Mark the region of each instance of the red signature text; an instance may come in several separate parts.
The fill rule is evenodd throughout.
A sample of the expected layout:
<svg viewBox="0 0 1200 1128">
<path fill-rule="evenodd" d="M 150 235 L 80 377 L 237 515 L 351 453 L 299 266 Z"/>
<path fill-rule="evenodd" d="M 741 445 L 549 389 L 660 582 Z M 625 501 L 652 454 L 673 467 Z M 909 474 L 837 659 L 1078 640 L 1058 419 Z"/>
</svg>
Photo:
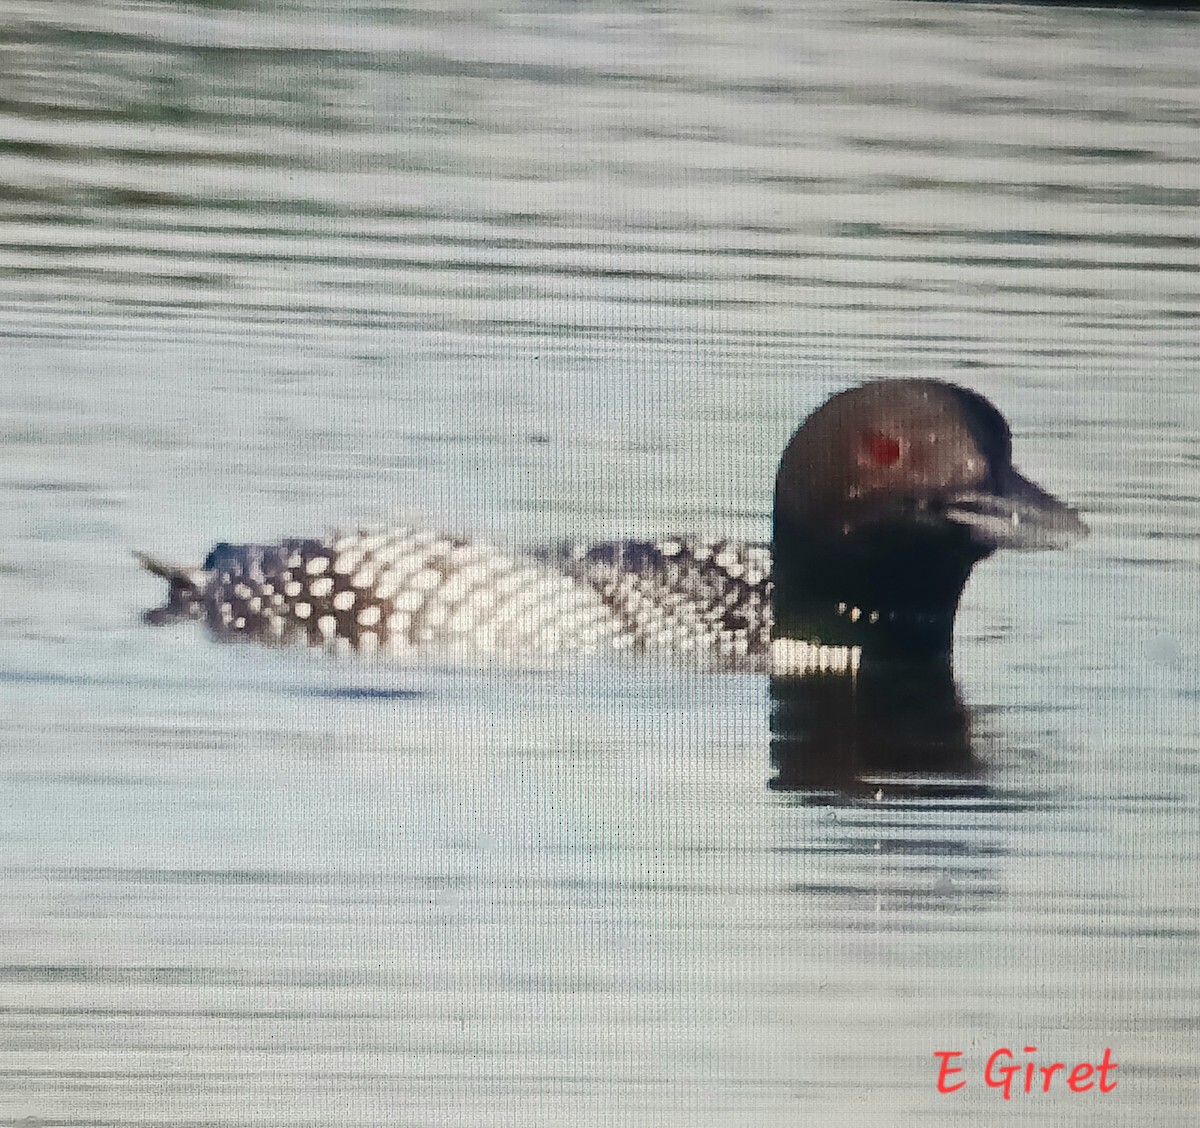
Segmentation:
<svg viewBox="0 0 1200 1128">
<path fill-rule="evenodd" d="M 1021 1060 L 1007 1047 L 999 1047 L 988 1057 L 982 1071 L 982 1079 L 988 1088 L 1000 1090 L 1003 1100 L 1010 1100 L 1015 1092 L 1030 1095 L 1065 1089 L 1076 1094 L 1094 1090 L 1106 1094 L 1115 1090 L 1118 1082 L 1113 1075 L 1119 1066 L 1113 1058 L 1111 1048 L 1106 1047 L 1098 1064 L 1084 1061 L 1072 1065 L 1059 1061 L 1043 1064 L 1034 1060 Z M 938 1060 L 937 1089 L 939 1093 L 947 1094 L 966 1088 L 972 1075 L 966 1067 L 953 1063 L 965 1055 L 960 1051 L 935 1051 L 933 1055 Z M 1027 1055 L 1038 1053 L 1038 1046 L 1026 1046 L 1021 1051 Z"/>
</svg>

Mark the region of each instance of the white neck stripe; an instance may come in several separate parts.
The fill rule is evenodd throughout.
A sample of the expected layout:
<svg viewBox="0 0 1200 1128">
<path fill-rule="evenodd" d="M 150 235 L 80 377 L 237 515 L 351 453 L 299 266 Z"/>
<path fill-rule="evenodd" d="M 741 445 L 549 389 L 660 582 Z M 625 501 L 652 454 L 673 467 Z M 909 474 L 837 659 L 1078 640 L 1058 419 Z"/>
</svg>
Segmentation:
<svg viewBox="0 0 1200 1128">
<path fill-rule="evenodd" d="M 772 674 L 782 676 L 799 676 L 818 673 L 850 674 L 853 678 L 857 673 L 860 665 L 862 648 L 858 646 L 825 646 L 805 640 L 786 638 L 777 638 L 772 641 L 770 651 L 770 666 Z"/>
</svg>

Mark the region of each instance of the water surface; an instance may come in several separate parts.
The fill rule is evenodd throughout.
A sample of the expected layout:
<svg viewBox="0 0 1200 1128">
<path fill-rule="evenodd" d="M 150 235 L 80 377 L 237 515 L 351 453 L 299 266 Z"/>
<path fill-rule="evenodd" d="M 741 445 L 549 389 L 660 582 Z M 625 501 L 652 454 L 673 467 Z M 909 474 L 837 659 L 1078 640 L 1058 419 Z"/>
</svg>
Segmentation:
<svg viewBox="0 0 1200 1128">
<path fill-rule="evenodd" d="M 0 1120 L 27 1124 L 233 1126 L 704 1124 L 1194 1124 L 1200 829 L 1197 681 L 1200 408 L 1195 397 L 1200 27 L 1196 15 L 890 2 L 781 6 L 508 5 L 508 11 L 303 3 L 18 3 L 0 29 L 0 519 L 0 803 Z M 996 557 L 971 580 L 959 621 L 956 672 L 981 786 L 941 795 L 833 796 L 771 789 L 768 685 L 761 679 L 617 662 L 546 670 L 395 669 L 214 645 L 193 629 L 150 631 L 137 618 L 161 593 L 128 550 L 199 560 L 213 541 L 317 533 L 335 524 L 399 517 L 521 545 L 581 537 L 687 531 L 765 538 L 776 456 L 796 424 L 829 393 L 867 378 L 917 374 L 960 381 L 992 398 L 1012 420 L 1021 470 L 1084 509 L 1093 536 L 1070 553 Z M 978 1081 L 983 1058 L 999 1045 L 1041 1047 L 1040 1061 L 1118 1058 L 1117 1091 L 1001 1099 Z M 934 1050 L 966 1050 L 971 1084 L 953 1097 L 936 1094 Z"/>
</svg>

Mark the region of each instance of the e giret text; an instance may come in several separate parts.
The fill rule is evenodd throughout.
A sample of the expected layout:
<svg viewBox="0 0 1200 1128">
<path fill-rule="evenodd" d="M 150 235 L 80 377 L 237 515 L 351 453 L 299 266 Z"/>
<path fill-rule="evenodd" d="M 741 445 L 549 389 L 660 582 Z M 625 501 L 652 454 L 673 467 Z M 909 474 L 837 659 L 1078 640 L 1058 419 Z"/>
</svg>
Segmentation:
<svg viewBox="0 0 1200 1128">
<path fill-rule="evenodd" d="M 1081 1093 L 1095 1089 L 1102 1094 L 1113 1092 L 1118 1081 L 1113 1076 L 1119 1065 L 1113 1058 L 1111 1048 L 1105 1047 L 1101 1060 L 1095 1064 L 1085 1061 L 1069 1066 L 1060 1060 L 1043 1065 L 1033 1060 L 1019 1061 L 1009 1047 L 999 1047 L 988 1057 L 982 1073 L 985 1084 L 990 1088 L 1000 1090 L 1004 1100 L 1010 1100 L 1014 1093 L 1035 1094 L 1065 1089 L 1074 1093 Z M 953 1063 L 964 1056 L 963 1051 L 935 1051 L 933 1055 L 939 1062 L 937 1086 L 938 1093 L 949 1094 L 967 1086 L 971 1075 L 965 1067 Z M 1027 1055 L 1036 1053 L 1039 1047 L 1026 1045 L 1022 1052 Z"/>
</svg>

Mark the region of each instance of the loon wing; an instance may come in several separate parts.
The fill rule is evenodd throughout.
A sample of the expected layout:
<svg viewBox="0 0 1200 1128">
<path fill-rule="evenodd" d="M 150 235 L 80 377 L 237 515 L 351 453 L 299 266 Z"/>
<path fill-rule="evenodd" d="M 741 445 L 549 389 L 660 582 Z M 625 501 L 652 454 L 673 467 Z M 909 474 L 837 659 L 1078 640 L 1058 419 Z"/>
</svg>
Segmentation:
<svg viewBox="0 0 1200 1128">
<path fill-rule="evenodd" d="M 650 540 L 617 540 L 559 548 L 555 561 L 562 570 L 594 588 L 621 619 L 626 630 L 639 648 L 679 651 L 708 651 L 723 659 L 762 654 L 770 647 L 771 613 L 770 547 L 765 544 L 669 536 Z"/>
</svg>

